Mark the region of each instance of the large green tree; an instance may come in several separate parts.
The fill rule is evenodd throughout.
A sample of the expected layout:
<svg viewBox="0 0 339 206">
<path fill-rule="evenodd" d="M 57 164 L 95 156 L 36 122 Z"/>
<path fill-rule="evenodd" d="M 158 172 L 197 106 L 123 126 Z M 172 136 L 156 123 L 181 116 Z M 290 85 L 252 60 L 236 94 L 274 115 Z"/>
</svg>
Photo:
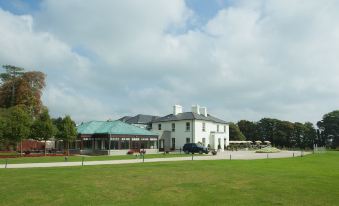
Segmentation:
<svg viewBox="0 0 339 206">
<path fill-rule="evenodd" d="M 313 146 L 316 142 L 317 135 L 316 130 L 311 122 L 308 122 L 304 123 L 304 139 L 303 144 L 304 148 L 306 147 L 313 148 Z"/>
<path fill-rule="evenodd" d="M 272 142 L 276 145 L 278 145 L 284 147 L 291 147 L 291 145 L 290 143 L 293 135 L 294 127 L 292 122 L 287 121 L 283 121 L 277 120 L 272 138 Z"/>
<path fill-rule="evenodd" d="M 67 151 L 67 155 L 69 155 L 69 144 L 76 139 L 77 135 L 76 125 L 69 115 L 66 115 L 63 119 L 59 118 L 53 121 L 57 128 L 57 133 L 56 137 L 60 140 L 63 140 L 64 144 L 65 142 L 64 146 L 66 146 Z"/>
<path fill-rule="evenodd" d="M 230 123 L 229 126 L 229 132 L 230 140 L 241 140 L 239 141 L 245 140 L 245 136 L 242 133 L 237 125 L 233 123 Z"/>
<path fill-rule="evenodd" d="M 45 143 L 45 146 L 44 153 L 46 157 L 46 152 L 47 140 L 51 139 L 55 134 L 56 133 L 56 129 L 54 125 L 53 124 L 47 109 L 44 109 L 42 113 L 35 119 L 31 128 L 31 137 L 38 140 L 46 142 Z"/>
<path fill-rule="evenodd" d="M 276 132 L 276 128 L 277 122 L 280 120 L 269 118 L 262 118 L 257 124 L 258 134 L 260 142 L 261 141 L 269 141 L 273 143 L 273 138 Z"/>
<path fill-rule="evenodd" d="M 259 136 L 258 134 L 257 127 L 257 123 L 246 120 L 240 120 L 237 124 L 240 130 L 246 138 L 246 140 L 253 141 L 255 141 L 259 139 L 258 136 Z"/>
<path fill-rule="evenodd" d="M 326 143 L 329 145 L 333 147 L 339 147 L 339 110 L 334 110 L 336 111 L 333 111 L 324 115 L 321 121 L 318 122 L 317 125 L 319 128 L 321 135 L 324 139 L 324 142 L 322 143 Z"/>
<path fill-rule="evenodd" d="M 20 153 L 22 156 L 22 141 L 27 138 L 29 137 L 32 120 L 30 116 L 24 107 L 19 106 L 15 106 L 8 109 L 8 114 L 6 122 L 6 125 L 3 134 L 6 139 L 7 139 L 9 144 L 14 144 L 18 145 L 20 142 Z"/>
</svg>

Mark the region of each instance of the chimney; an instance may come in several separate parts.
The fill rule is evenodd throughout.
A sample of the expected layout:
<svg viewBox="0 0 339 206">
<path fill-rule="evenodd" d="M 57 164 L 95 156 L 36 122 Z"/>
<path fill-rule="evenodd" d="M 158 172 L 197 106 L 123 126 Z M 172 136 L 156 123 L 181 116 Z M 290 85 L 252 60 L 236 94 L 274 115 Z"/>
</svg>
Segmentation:
<svg viewBox="0 0 339 206">
<path fill-rule="evenodd" d="M 200 107 L 199 111 L 200 109 L 200 114 L 205 115 L 203 116 L 207 117 L 207 108 L 205 107 Z"/>
<path fill-rule="evenodd" d="M 192 108 L 192 112 L 195 113 L 200 114 L 200 106 L 198 105 L 193 105 Z"/>
<path fill-rule="evenodd" d="M 182 113 L 183 109 L 184 108 L 180 105 L 174 105 L 173 108 L 173 114 L 176 115 Z"/>
</svg>

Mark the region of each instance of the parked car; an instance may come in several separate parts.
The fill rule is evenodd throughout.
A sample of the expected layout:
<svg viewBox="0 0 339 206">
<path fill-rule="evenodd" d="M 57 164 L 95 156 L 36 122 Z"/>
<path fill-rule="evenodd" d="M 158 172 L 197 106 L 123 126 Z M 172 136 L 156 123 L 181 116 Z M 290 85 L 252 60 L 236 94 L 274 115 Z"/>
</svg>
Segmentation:
<svg viewBox="0 0 339 206">
<path fill-rule="evenodd" d="M 186 143 L 183 148 L 183 150 L 186 154 L 190 153 L 194 154 L 195 153 L 204 154 L 202 153 L 208 154 L 209 152 L 208 148 L 205 147 L 199 144 L 193 143 Z"/>
</svg>

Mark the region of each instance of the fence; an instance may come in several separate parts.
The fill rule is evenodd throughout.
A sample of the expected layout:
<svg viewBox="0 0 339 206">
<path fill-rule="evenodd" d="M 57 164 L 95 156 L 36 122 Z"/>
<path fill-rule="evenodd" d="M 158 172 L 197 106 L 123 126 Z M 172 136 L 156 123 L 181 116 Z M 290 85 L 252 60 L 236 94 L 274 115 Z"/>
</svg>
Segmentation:
<svg viewBox="0 0 339 206">
<path fill-rule="evenodd" d="M 315 144 L 313 152 L 316 153 L 322 153 L 326 152 L 326 147 L 322 146 L 324 147 L 319 147 L 316 145 Z"/>
</svg>

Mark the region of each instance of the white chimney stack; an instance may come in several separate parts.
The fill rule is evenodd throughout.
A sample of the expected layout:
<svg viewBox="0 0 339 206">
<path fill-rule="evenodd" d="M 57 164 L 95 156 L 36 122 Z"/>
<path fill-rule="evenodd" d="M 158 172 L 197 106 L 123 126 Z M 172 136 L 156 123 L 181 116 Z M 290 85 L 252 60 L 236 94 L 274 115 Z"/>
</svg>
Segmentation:
<svg viewBox="0 0 339 206">
<path fill-rule="evenodd" d="M 192 108 L 192 112 L 195 113 L 200 114 L 200 106 L 198 105 L 193 105 Z"/>
<path fill-rule="evenodd" d="M 176 115 L 182 113 L 183 109 L 184 108 L 180 105 L 174 105 L 173 108 L 173 114 Z"/>
<path fill-rule="evenodd" d="M 207 108 L 205 107 L 200 107 L 199 110 L 200 110 L 200 114 L 205 115 L 203 116 L 207 117 Z"/>
</svg>

